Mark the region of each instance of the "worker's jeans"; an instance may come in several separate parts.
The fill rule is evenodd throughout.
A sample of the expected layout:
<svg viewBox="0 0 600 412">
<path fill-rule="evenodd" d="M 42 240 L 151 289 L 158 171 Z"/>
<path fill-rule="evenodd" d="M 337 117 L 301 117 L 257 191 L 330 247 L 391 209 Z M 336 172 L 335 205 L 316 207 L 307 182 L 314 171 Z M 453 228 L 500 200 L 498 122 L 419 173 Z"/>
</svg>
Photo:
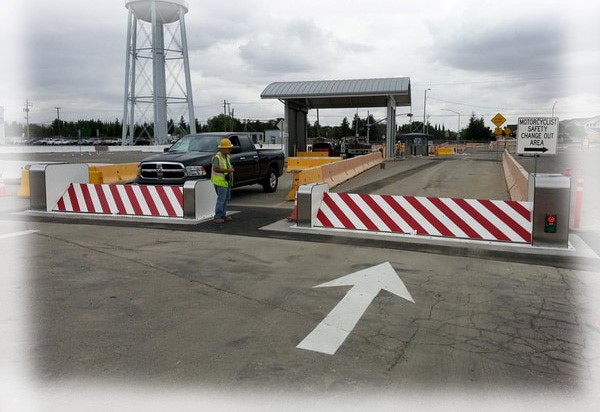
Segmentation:
<svg viewBox="0 0 600 412">
<path fill-rule="evenodd" d="M 214 218 L 219 218 L 224 219 L 226 215 L 227 211 L 227 203 L 231 197 L 231 190 L 229 187 L 225 187 L 214 185 L 217 196 L 215 211 Z"/>
</svg>

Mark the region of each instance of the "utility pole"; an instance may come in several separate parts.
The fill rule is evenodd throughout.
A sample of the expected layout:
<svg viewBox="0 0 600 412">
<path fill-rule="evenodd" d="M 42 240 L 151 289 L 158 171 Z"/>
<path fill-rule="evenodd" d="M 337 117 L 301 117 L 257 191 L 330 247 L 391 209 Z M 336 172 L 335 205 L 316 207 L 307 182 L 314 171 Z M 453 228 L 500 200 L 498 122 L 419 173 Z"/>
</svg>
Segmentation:
<svg viewBox="0 0 600 412">
<path fill-rule="evenodd" d="M 227 128 L 229 121 L 229 117 L 232 117 L 232 114 L 230 106 L 230 102 L 228 102 L 225 100 L 223 100 L 224 116 L 224 131 L 227 132 L 228 126 Z"/>
<path fill-rule="evenodd" d="M 57 118 L 58 132 L 58 136 L 61 137 L 60 124 L 60 111 L 61 107 L 55 107 L 55 108 L 57 112 Z"/>
<path fill-rule="evenodd" d="M 460 117 L 461 116 L 460 112 L 449 109 L 442 109 L 440 110 L 448 111 L 452 112 L 458 115 L 458 122 L 456 138 L 456 153 L 458 153 L 459 144 L 460 138 L 460 126 L 461 122 Z"/>
<path fill-rule="evenodd" d="M 425 134 L 427 133 L 426 124 L 426 109 L 427 95 L 427 91 L 431 90 L 431 88 L 427 88 L 424 92 L 424 105 L 423 124 L 423 133 Z"/>
<path fill-rule="evenodd" d="M 25 106 L 23 110 L 26 114 L 25 118 L 26 120 L 26 140 L 29 141 L 30 137 L 29 121 L 29 117 L 30 107 L 32 107 L 27 98 Z"/>
</svg>

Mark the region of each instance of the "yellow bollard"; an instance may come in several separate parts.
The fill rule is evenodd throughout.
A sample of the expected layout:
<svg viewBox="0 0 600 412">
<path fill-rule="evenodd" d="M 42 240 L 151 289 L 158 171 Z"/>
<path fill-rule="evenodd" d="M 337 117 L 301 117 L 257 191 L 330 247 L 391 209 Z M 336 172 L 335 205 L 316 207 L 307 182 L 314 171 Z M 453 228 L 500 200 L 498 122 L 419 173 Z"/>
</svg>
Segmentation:
<svg viewBox="0 0 600 412">
<path fill-rule="evenodd" d="M 19 191 L 18 189 L 17 196 L 20 197 L 29 198 L 30 196 L 30 176 L 29 178 L 30 173 L 27 165 L 22 171 L 20 186 Z"/>
</svg>

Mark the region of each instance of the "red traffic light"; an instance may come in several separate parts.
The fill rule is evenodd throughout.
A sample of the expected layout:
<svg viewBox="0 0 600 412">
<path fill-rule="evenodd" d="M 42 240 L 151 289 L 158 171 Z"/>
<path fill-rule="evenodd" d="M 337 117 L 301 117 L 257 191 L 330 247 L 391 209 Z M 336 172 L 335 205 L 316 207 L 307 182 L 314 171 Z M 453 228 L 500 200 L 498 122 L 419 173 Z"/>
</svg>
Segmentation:
<svg viewBox="0 0 600 412">
<path fill-rule="evenodd" d="M 553 214 L 554 215 L 546 215 L 545 217 L 544 228 L 544 232 L 549 233 L 556 233 L 557 231 L 557 215 Z"/>
</svg>

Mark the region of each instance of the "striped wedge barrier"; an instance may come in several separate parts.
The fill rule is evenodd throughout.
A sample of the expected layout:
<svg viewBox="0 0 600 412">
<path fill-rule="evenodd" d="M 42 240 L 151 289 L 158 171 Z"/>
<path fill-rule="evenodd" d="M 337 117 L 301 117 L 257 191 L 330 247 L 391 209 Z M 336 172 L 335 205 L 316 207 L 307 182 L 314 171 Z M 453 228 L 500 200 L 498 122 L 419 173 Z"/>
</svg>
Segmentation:
<svg viewBox="0 0 600 412">
<path fill-rule="evenodd" d="M 338 193 L 330 193 L 325 185 L 313 185 L 299 190 L 298 203 L 298 225 L 302 226 L 430 236 L 449 238 L 518 243 L 532 243 L 532 203 L 514 201 L 424 197 Z M 300 195 L 307 192 L 306 196 Z"/>
<path fill-rule="evenodd" d="M 67 190 L 59 200 L 53 211 L 117 215 L 149 216 L 160 217 L 183 217 L 183 188 L 178 186 L 142 186 L 107 184 L 70 184 Z"/>
<path fill-rule="evenodd" d="M 530 216 L 532 205 L 526 202 L 406 196 L 375 195 L 340 193 L 326 193 L 316 218 L 315 226 L 343 229 L 363 230 L 479 240 L 525 243 L 531 243 L 532 227 Z"/>
<path fill-rule="evenodd" d="M 176 220 L 188 219 L 197 220 L 212 218 L 216 200 L 216 196 L 212 182 L 208 180 L 187 181 L 183 186 L 152 186 L 90 183 L 87 164 L 38 164 L 30 168 L 30 207 L 32 211 L 74 214 L 89 214 L 109 216 L 146 217 L 168 218 Z"/>
</svg>

